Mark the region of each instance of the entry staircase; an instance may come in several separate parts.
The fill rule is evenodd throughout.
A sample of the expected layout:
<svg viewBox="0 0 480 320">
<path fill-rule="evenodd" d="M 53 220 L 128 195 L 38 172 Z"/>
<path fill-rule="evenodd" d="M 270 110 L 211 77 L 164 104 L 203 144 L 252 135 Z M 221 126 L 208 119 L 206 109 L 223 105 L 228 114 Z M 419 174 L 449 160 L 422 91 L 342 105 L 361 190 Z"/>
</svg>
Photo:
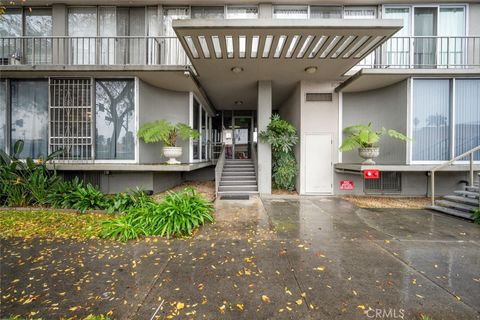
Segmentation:
<svg viewBox="0 0 480 320">
<path fill-rule="evenodd" d="M 257 174 L 256 152 L 255 145 L 251 144 L 251 159 L 226 159 L 225 154 L 225 148 L 223 145 L 218 159 L 215 170 L 216 194 L 218 196 L 246 196 L 258 193 Z"/>
<path fill-rule="evenodd" d="M 258 193 L 257 180 L 254 163 L 250 158 L 245 160 L 226 160 L 224 166 L 218 190 L 218 195 L 247 194 Z"/>
<path fill-rule="evenodd" d="M 471 220 L 473 220 L 472 215 L 473 211 L 480 209 L 480 191 L 479 184 L 480 174 L 477 175 L 477 178 L 475 182 L 474 167 L 474 153 L 480 150 L 480 146 L 478 146 L 449 161 L 434 168 L 430 171 L 431 183 L 431 204 L 430 209 L 453 216 Z M 435 172 L 465 157 L 469 157 L 469 178 L 468 185 L 462 190 L 457 190 L 452 193 L 454 194 L 447 195 L 438 200 L 435 199 Z"/>
</svg>

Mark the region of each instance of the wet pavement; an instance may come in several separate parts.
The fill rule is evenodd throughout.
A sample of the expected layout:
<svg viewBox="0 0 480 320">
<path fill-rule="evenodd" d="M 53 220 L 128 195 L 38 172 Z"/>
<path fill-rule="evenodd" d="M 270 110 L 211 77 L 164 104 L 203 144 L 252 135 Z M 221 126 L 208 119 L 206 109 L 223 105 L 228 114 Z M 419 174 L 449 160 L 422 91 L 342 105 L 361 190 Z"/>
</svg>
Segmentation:
<svg viewBox="0 0 480 320">
<path fill-rule="evenodd" d="M 73 318 L 80 319 L 89 314 L 110 314 L 113 319 L 417 319 L 422 313 L 434 319 L 480 319 L 480 226 L 461 220 L 424 210 L 386 209 L 360 209 L 345 201 L 335 198 L 313 198 L 289 199 L 271 198 L 246 201 L 217 201 L 216 224 L 204 226 L 193 239 L 171 240 L 152 238 L 121 244 L 109 241 L 90 240 L 86 241 L 54 239 L 1 239 L 1 318 L 12 314 L 45 319 Z"/>
</svg>

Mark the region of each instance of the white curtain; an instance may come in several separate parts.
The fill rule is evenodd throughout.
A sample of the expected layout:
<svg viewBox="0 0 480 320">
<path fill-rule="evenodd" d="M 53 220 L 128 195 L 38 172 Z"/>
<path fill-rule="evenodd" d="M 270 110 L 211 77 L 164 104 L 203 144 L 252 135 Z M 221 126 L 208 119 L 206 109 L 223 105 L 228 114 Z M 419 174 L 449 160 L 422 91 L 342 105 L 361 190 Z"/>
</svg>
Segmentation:
<svg viewBox="0 0 480 320">
<path fill-rule="evenodd" d="M 412 125 L 413 129 L 413 150 L 412 159 L 415 161 L 441 161 L 450 159 L 450 148 L 451 144 L 450 137 L 450 80 L 440 80 L 421 79 L 413 81 L 413 121 Z"/>
<path fill-rule="evenodd" d="M 79 37 L 77 38 L 71 38 L 69 47 L 70 53 L 70 62 L 73 64 L 95 64 L 96 50 L 97 20 L 97 8 L 93 7 L 71 7 L 68 12 L 68 35 L 72 37 Z"/>
<path fill-rule="evenodd" d="M 384 55 L 384 59 L 389 66 L 401 67 L 403 66 L 408 67 L 410 64 L 410 39 L 407 37 L 410 36 L 410 8 L 406 7 L 402 8 L 385 8 L 384 19 L 403 19 L 403 28 L 396 33 L 392 38 L 385 43 L 383 55 Z"/>
<path fill-rule="evenodd" d="M 7 8 L 3 14 L 0 14 L 0 37 L 12 37 L 8 39 L 3 39 L 0 45 L 0 58 L 7 60 L 15 54 L 18 56 L 22 54 L 21 49 L 21 41 L 13 37 L 17 37 L 22 36 L 22 17 L 20 9 Z M 0 64 L 7 64 L 7 61 L 2 61 Z"/>
<path fill-rule="evenodd" d="M 36 158 L 47 155 L 48 123 L 48 82 L 45 80 L 30 80 L 26 81 L 20 80 L 11 80 L 11 109 L 12 145 L 19 140 L 24 140 L 24 148 L 21 154 L 22 159 L 29 157 Z"/>
<path fill-rule="evenodd" d="M 2 80 L 0 80 L 0 150 L 4 150 L 5 152 L 6 140 L 6 128 L 7 130 L 6 123 L 7 118 L 6 93 L 6 81 Z"/>
<path fill-rule="evenodd" d="M 313 19 L 341 19 L 342 17 L 343 8 L 340 6 L 310 6 L 310 18 Z"/>
<path fill-rule="evenodd" d="M 347 19 L 376 19 L 376 8 L 374 7 L 345 7 L 344 12 L 344 18 Z"/>
<path fill-rule="evenodd" d="M 192 14 L 191 18 L 194 19 L 223 19 L 224 17 L 224 7 L 222 6 L 192 6 Z"/>
<path fill-rule="evenodd" d="M 183 48 L 178 40 L 175 38 L 176 36 L 172 26 L 173 20 L 180 19 L 188 19 L 190 15 L 189 9 L 185 7 L 167 7 L 163 9 L 163 35 L 167 37 L 172 37 L 163 40 L 162 48 L 161 63 L 169 65 L 183 65 L 187 64 L 187 58 Z"/>
<path fill-rule="evenodd" d="M 111 38 L 103 38 L 99 41 L 100 49 L 100 54 L 101 64 L 115 64 L 115 41 L 114 37 L 116 36 L 116 7 L 100 7 L 98 12 L 99 16 L 99 35 L 102 37 L 113 37 Z"/>
<path fill-rule="evenodd" d="M 464 54 L 466 45 L 464 38 L 457 38 L 465 35 L 465 12 L 464 7 L 440 7 L 439 28 L 438 32 L 440 44 L 439 43 L 440 51 L 439 64 L 457 66 L 462 65 L 465 61 L 465 56 Z M 443 38 L 448 37 L 450 38 Z"/>
<path fill-rule="evenodd" d="M 227 19 L 257 19 L 258 17 L 258 7 L 256 6 L 227 6 Z"/>
<path fill-rule="evenodd" d="M 455 81 L 455 88 L 456 92 L 455 97 L 455 155 L 457 156 L 479 145 L 480 145 L 480 79 L 460 79 Z M 480 152 L 475 153 L 475 160 L 480 160 Z"/>
</svg>

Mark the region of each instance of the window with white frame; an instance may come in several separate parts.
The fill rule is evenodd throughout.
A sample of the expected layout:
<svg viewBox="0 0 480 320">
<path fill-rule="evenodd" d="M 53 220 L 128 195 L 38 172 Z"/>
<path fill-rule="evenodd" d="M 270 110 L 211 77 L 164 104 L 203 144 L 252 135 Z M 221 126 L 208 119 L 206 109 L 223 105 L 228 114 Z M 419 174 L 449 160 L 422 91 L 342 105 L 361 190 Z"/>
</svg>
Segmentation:
<svg viewBox="0 0 480 320">
<path fill-rule="evenodd" d="M 191 9 L 191 18 L 194 19 L 223 19 L 225 15 L 224 10 L 225 12 L 225 10 L 224 6 L 192 6 Z"/>
<path fill-rule="evenodd" d="M 377 15 L 377 11 L 376 7 L 372 6 L 364 7 L 359 7 L 349 6 L 344 8 L 344 18 L 347 19 L 376 19 Z"/>
<path fill-rule="evenodd" d="M 205 161 L 210 159 L 210 150 L 209 152 L 210 145 L 211 123 L 211 118 L 203 107 L 195 97 L 193 97 L 192 112 L 191 111 L 192 118 L 191 120 L 192 128 L 200 133 L 199 139 L 192 139 L 192 161 Z"/>
<path fill-rule="evenodd" d="M 412 162 L 432 162 L 448 160 L 463 153 L 480 144 L 480 110 L 478 106 L 480 102 L 480 79 L 413 79 L 412 98 L 413 105 L 411 126 L 412 130 Z M 480 153 L 476 153 L 475 160 L 480 160 Z"/>
<path fill-rule="evenodd" d="M 341 6 L 320 6 L 314 5 L 316 6 L 310 6 L 310 18 L 313 19 L 341 19 L 343 16 L 343 7 Z"/>
<path fill-rule="evenodd" d="M 226 15 L 227 19 L 257 19 L 258 17 L 258 8 L 257 6 L 235 5 L 228 5 L 226 9 L 227 14 Z"/>
<path fill-rule="evenodd" d="M 308 6 L 285 5 L 275 5 L 273 8 L 273 17 L 276 19 L 308 19 Z"/>
</svg>

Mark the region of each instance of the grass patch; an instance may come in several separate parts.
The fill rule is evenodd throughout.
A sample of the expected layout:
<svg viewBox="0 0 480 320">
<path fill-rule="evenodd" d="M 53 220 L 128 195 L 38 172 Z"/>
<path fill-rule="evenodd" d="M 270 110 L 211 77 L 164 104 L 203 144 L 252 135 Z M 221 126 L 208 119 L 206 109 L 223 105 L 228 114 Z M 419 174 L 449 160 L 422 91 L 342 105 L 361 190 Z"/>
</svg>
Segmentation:
<svg viewBox="0 0 480 320">
<path fill-rule="evenodd" d="M 36 237 L 46 237 L 67 238 L 86 239 L 97 238 L 102 228 L 99 221 L 112 218 L 104 214 L 96 214 L 92 213 L 86 214 L 78 214 L 47 210 L 39 211 L 7 210 L 9 211 L 0 211 L 0 237 L 23 237 L 27 238 Z"/>
</svg>

